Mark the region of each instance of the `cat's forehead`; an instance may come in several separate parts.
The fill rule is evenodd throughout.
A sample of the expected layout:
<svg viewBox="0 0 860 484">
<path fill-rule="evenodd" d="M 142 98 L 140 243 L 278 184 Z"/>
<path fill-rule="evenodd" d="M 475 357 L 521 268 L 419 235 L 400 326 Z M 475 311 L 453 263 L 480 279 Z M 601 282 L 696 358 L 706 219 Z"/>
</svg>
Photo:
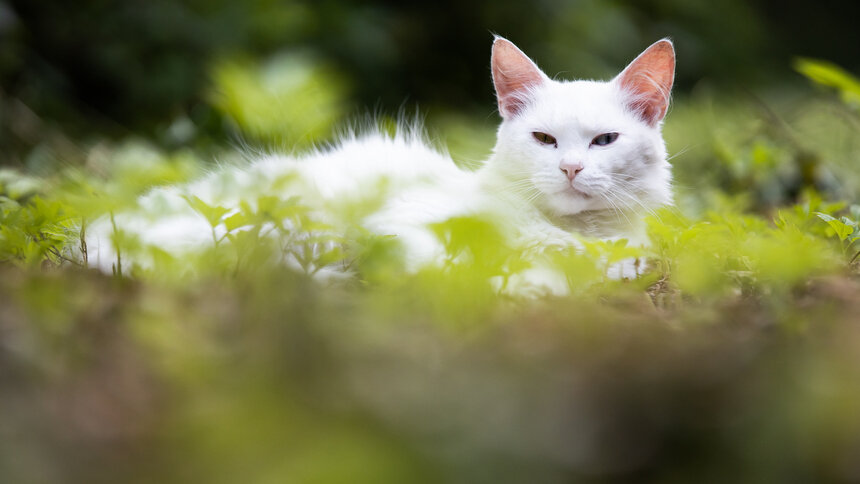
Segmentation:
<svg viewBox="0 0 860 484">
<path fill-rule="evenodd" d="M 619 124 L 627 121 L 625 110 L 617 90 L 610 82 L 590 81 L 554 81 L 546 84 L 535 96 L 532 114 L 542 122 L 563 129 L 612 129 Z"/>
</svg>

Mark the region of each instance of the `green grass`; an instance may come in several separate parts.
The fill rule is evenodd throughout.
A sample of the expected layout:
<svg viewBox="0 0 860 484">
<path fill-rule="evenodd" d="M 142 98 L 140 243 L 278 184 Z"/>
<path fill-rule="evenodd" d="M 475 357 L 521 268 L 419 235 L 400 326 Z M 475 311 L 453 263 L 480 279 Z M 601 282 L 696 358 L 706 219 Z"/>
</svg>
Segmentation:
<svg viewBox="0 0 860 484">
<path fill-rule="evenodd" d="M 80 228 L 96 218 L 129 207 L 149 187 L 192 179 L 212 167 L 203 156 L 190 151 L 164 153 L 138 140 L 86 148 L 85 163 L 67 165 L 49 177 L 0 172 L 0 413 L 0 480 L 7 482 L 618 482 L 849 481 L 857 478 L 860 390 L 860 287 L 856 263 L 859 210 L 852 195 L 859 186 L 849 171 L 858 158 L 850 137 L 855 108 L 819 98 L 797 103 L 730 101 L 704 96 L 678 100 L 665 129 L 680 185 L 678 206 L 648 219 L 652 246 L 642 249 L 592 241 L 583 253 L 551 252 L 545 255 L 568 274 L 574 292 L 567 297 L 513 298 L 491 282 L 519 270 L 517 250 L 485 243 L 494 226 L 483 219 L 457 219 L 434 227 L 451 252 L 451 264 L 407 274 L 393 240 L 355 230 L 337 241 L 335 253 L 313 250 L 322 228 L 297 200 L 264 199 L 242 209 L 239 220 L 192 198 L 188 202 L 214 226 L 223 224 L 230 234 L 213 248 L 181 262 L 162 254 L 150 270 L 108 275 L 87 267 L 81 258 Z M 460 160 L 480 158 L 489 131 L 450 117 L 441 128 Z M 636 281 L 606 279 L 605 264 L 632 254 L 648 258 L 650 270 Z M 311 277 L 315 269 L 347 259 L 356 276 L 336 284 L 322 284 Z M 252 124 L 252 135 L 278 144 L 267 132 L 301 140 L 301 119 L 286 119 L 290 131 L 279 131 L 266 111 L 268 122 Z M 293 270 L 270 262 L 284 250 L 304 251 L 304 270 Z M 263 237 L 263 225 L 288 218 L 295 224 Z M 240 84 L 243 90 L 258 85 L 228 69 L 222 73 Z M 119 241 L 123 251 L 137 250 L 133 240 Z M 835 144 L 815 133 L 841 133 Z M 252 230 L 232 231 L 241 222 Z"/>
</svg>

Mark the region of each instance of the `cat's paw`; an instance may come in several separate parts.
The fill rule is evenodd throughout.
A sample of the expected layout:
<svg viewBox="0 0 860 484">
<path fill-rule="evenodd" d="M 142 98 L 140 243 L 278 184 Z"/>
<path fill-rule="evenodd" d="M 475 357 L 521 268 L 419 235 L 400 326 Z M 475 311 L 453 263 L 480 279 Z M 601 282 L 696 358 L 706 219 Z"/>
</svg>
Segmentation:
<svg viewBox="0 0 860 484">
<path fill-rule="evenodd" d="M 549 267 L 541 266 L 535 266 L 512 275 L 503 283 L 502 277 L 492 281 L 496 285 L 499 292 L 506 295 L 520 298 L 535 299 L 548 296 L 563 296 L 568 294 L 570 290 L 567 280 L 563 273 Z"/>
<path fill-rule="evenodd" d="M 644 258 L 636 258 L 630 257 L 609 265 L 607 272 L 607 277 L 613 280 L 631 280 L 636 279 L 643 274 L 646 268 L 646 264 Z"/>
</svg>

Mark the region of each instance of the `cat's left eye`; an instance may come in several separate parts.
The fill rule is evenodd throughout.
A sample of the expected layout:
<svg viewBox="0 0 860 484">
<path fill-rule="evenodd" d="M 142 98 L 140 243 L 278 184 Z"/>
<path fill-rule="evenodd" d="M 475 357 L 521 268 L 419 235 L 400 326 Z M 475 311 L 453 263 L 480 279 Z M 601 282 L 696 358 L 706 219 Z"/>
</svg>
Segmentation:
<svg viewBox="0 0 860 484">
<path fill-rule="evenodd" d="M 607 133 L 601 134 L 595 137 L 591 142 L 592 145 L 603 146 L 613 143 L 618 137 L 620 133 L 614 132 Z"/>
<path fill-rule="evenodd" d="M 556 138 L 551 135 L 541 132 L 533 132 L 532 134 L 535 139 L 541 143 L 547 145 L 553 145 L 557 148 L 557 142 Z"/>
</svg>

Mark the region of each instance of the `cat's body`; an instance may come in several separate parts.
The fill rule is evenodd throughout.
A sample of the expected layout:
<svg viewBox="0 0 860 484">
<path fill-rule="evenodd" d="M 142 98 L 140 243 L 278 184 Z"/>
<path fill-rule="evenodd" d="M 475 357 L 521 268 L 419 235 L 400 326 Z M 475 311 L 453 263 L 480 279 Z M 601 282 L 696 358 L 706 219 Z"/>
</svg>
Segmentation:
<svg viewBox="0 0 860 484">
<path fill-rule="evenodd" d="M 511 43 L 498 37 L 493 46 L 493 75 L 503 119 L 492 156 L 478 171 L 460 170 L 447 155 L 427 145 L 413 129 L 392 137 L 376 133 L 347 137 L 335 147 L 299 158 L 269 154 L 245 166 L 223 169 L 188 185 L 154 190 L 141 198 L 138 209 L 115 215 L 113 222 L 103 220 L 94 225 L 88 236 L 89 262 L 110 271 L 117 261 L 111 234 L 118 228 L 133 235 L 144 246 L 152 245 L 178 256 L 213 244 L 227 229 L 223 226 L 213 227 L 187 200 L 195 196 L 207 204 L 237 210 L 242 201 L 269 195 L 282 198 L 298 197 L 321 219 L 334 226 L 340 222 L 330 207 L 368 199 L 367 193 L 378 193 L 379 201 L 356 222 L 374 234 L 395 236 L 401 243 L 409 270 L 440 262 L 445 256 L 443 245 L 428 225 L 461 216 L 486 216 L 503 221 L 505 244 L 525 249 L 575 245 L 578 235 L 611 239 L 626 238 L 642 244 L 641 215 L 671 202 L 670 171 L 659 127 L 667 108 L 674 69 L 674 54 L 670 41 L 660 41 L 648 49 L 611 82 L 578 81 L 566 82 L 551 81 Z M 146 259 L 125 262 L 147 265 Z"/>
</svg>

